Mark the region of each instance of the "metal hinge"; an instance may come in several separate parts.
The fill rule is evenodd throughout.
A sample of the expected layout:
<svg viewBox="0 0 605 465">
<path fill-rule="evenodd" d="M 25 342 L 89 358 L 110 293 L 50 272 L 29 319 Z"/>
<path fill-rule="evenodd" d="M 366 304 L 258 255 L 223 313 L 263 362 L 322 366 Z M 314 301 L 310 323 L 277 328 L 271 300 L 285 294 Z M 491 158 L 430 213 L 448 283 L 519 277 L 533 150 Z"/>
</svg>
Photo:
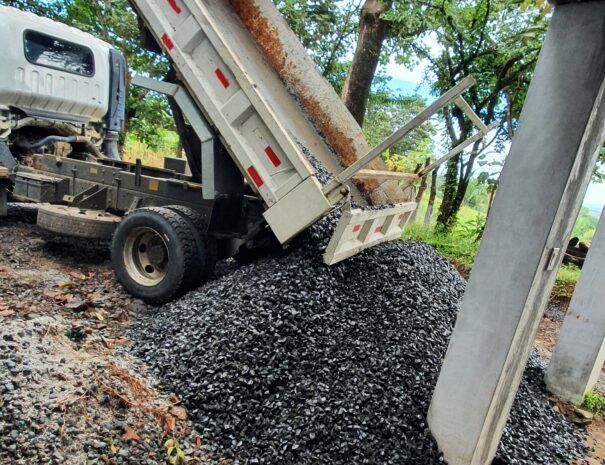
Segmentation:
<svg viewBox="0 0 605 465">
<path fill-rule="evenodd" d="M 561 252 L 561 248 L 556 247 L 558 248 L 555 248 L 551 249 L 549 257 L 547 263 L 546 267 L 546 271 L 550 271 L 554 270 L 556 264 L 560 253 Z"/>
</svg>

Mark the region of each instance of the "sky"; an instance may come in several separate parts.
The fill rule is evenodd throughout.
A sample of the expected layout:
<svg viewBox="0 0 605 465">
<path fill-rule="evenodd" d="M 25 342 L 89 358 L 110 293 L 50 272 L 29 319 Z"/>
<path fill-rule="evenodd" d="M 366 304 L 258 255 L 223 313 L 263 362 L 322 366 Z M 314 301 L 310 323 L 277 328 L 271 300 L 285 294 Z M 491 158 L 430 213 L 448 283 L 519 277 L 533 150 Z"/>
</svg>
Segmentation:
<svg viewBox="0 0 605 465">
<path fill-rule="evenodd" d="M 391 89 L 404 95 L 408 95 L 418 93 L 430 103 L 436 97 L 430 95 L 428 87 L 422 85 L 425 72 L 426 63 L 422 63 L 411 69 L 396 63 L 393 59 L 385 66 L 383 66 L 382 71 L 391 78 L 388 85 Z M 605 205 L 605 183 L 596 183 L 592 182 L 587 191 L 583 204 L 588 208 L 594 216 L 599 217 Z M 494 155 L 499 158 L 503 158 L 505 154 Z"/>
</svg>

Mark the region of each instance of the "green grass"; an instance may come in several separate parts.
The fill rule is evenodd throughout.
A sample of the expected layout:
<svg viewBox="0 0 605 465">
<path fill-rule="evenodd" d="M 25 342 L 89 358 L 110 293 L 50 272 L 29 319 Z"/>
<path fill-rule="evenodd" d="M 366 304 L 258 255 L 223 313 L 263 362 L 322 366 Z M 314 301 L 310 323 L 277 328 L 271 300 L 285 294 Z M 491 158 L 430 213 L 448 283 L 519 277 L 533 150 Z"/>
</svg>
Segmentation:
<svg viewBox="0 0 605 465">
<path fill-rule="evenodd" d="M 425 214 L 428 202 L 426 195 L 419 206 L 416 222 L 407 226 L 403 238 L 421 241 L 433 246 L 440 253 L 452 261 L 463 275 L 468 275 L 473 265 L 480 242 L 477 238 L 485 217 L 484 213 L 464 205 L 460 210 L 457 221 L 451 232 L 445 233 L 435 231 L 436 220 L 441 199 L 437 198 L 429 228 L 423 226 Z M 570 264 L 561 266 L 557 276 L 552 295 L 553 298 L 571 298 L 581 270 L 577 266 Z"/>
<path fill-rule="evenodd" d="M 421 241 L 433 246 L 440 253 L 452 261 L 460 271 L 468 272 L 472 267 L 478 247 L 479 243 L 471 238 L 462 230 L 457 228 L 453 231 L 449 233 L 439 233 L 415 223 L 416 224 L 409 225 L 404 234 L 404 238 Z"/>
<path fill-rule="evenodd" d="M 421 241 L 433 246 L 440 253 L 452 261 L 457 268 L 466 276 L 472 267 L 479 245 L 477 238 L 486 215 L 479 211 L 464 205 L 460 209 L 455 226 L 447 233 L 435 231 L 435 228 L 441 199 L 437 198 L 434 206 L 429 228 L 424 227 L 424 218 L 428 203 L 428 195 L 425 195 L 419 206 L 416 221 L 407 227 L 404 234 L 404 238 Z"/>
<path fill-rule="evenodd" d="M 578 267 L 572 264 L 564 264 L 560 267 L 552 292 L 552 298 L 571 298 L 581 271 Z"/>
<path fill-rule="evenodd" d="M 153 149 L 146 144 L 138 140 L 134 134 L 128 133 L 126 139 L 122 156 L 125 161 L 133 162 L 137 159 L 141 159 L 142 163 L 146 165 L 160 168 L 164 166 L 164 158 L 176 156 L 178 144 L 178 135 L 171 131 L 163 130 L 163 136 L 162 141 L 157 148 Z"/>
<path fill-rule="evenodd" d="M 584 401 L 582 405 L 585 408 L 591 411 L 596 415 L 601 413 L 601 415 L 605 413 L 605 397 L 604 397 L 596 392 L 591 392 L 586 395 Z"/>
</svg>

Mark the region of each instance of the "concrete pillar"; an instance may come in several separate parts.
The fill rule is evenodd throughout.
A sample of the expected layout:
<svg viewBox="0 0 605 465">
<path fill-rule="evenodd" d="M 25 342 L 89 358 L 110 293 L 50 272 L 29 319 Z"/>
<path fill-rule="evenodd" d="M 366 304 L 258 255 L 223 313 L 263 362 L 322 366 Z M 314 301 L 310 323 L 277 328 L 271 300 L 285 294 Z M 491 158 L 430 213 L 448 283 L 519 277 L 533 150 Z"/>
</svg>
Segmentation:
<svg viewBox="0 0 605 465">
<path fill-rule="evenodd" d="M 528 93 L 517 132 L 501 176 L 498 194 L 494 203 L 429 410 L 429 426 L 450 465 L 482 465 L 491 463 L 496 451 L 559 265 L 596 161 L 598 150 L 605 137 L 605 1 L 564 4 L 556 8 Z"/>
<path fill-rule="evenodd" d="M 604 209 L 594 238 L 567 312 L 545 379 L 548 389 L 559 397 L 575 404 L 581 404 L 585 396 L 596 384 L 605 360 L 605 209 Z"/>
</svg>

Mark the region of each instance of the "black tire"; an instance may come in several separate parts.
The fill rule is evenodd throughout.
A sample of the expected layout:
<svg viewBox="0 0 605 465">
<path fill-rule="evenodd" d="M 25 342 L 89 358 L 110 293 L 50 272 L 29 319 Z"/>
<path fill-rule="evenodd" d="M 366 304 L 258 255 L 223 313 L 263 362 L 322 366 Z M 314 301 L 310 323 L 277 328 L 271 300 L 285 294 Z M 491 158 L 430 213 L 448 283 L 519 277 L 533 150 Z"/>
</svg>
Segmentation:
<svg viewBox="0 0 605 465">
<path fill-rule="evenodd" d="M 182 295 L 189 290 L 189 281 L 196 257 L 195 231 L 187 220 L 172 210 L 160 207 L 138 209 L 126 216 L 118 226 L 112 239 L 111 250 L 112 264 L 118 280 L 127 292 L 149 304 L 156 305 L 162 304 Z"/>
<path fill-rule="evenodd" d="M 216 240 L 207 233 L 208 228 L 207 223 L 203 216 L 198 212 L 188 207 L 177 205 L 172 205 L 166 207 L 187 219 L 196 231 L 196 244 L 201 256 L 197 262 L 198 266 L 194 268 L 193 272 L 195 280 L 194 287 L 198 286 L 212 277 L 218 258 L 218 249 Z"/>
</svg>

